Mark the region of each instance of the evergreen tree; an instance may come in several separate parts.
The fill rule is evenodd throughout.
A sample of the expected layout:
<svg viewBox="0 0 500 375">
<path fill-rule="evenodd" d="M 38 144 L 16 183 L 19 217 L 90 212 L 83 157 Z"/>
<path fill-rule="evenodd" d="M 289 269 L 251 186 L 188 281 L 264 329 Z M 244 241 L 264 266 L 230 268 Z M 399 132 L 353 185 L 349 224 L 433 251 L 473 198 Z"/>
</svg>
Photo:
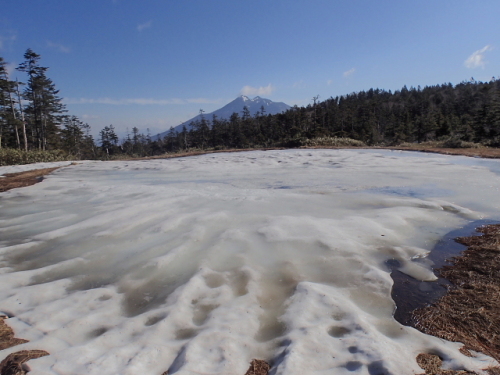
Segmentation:
<svg viewBox="0 0 500 375">
<path fill-rule="evenodd" d="M 90 134 L 90 126 L 81 121 L 75 116 L 65 116 L 62 124 L 63 126 L 61 133 L 61 145 L 62 149 L 78 158 L 90 158 L 95 157 L 95 147 L 93 138 Z"/>
<path fill-rule="evenodd" d="M 100 138 L 101 146 L 102 150 L 106 152 L 106 156 L 108 156 L 116 151 L 116 147 L 118 144 L 118 137 L 115 132 L 114 129 L 113 125 L 110 125 L 101 130 L 100 134 Z"/>
<path fill-rule="evenodd" d="M 45 75 L 48 68 L 39 66 L 40 56 L 29 48 L 24 55 L 25 61 L 20 64 L 17 70 L 24 72 L 28 75 L 28 81 L 25 88 L 23 98 L 29 102 L 25 109 L 26 117 L 28 123 L 31 131 L 31 142 L 37 147 L 44 150 L 56 145 L 59 129 L 58 127 L 61 122 L 63 117 L 61 115 L 65 110 L 62 100 L 58 95 L 59 91 L 55 87 L 54 83 Z"/>
<path fill-rule="evenodd" d="M 16 103 L 16 91 L 17 83 L 8 79 L 7 64 L 1 56 L 0 58 L 0 148 L 4 145 L 10 147 L 14 146 L 21 149 L 21 136 L 24 141 L 24 148 L 27 149 L 25 128 L 21 119 L 22 117 L 18 108 L 21 109 L 20 104 L 21 106 L 20 98 L 18 98 Z M 21 135 L 19 129 L 23 130 Z"/>
</svg>

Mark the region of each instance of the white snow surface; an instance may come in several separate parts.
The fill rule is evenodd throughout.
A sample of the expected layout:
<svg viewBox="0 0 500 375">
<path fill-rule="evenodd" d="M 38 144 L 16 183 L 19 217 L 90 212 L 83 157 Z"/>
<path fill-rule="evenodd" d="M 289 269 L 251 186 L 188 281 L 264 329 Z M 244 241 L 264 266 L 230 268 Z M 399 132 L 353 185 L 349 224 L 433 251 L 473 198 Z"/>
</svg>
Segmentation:
<svg viewBox="0 0 500 375">
<path fill-rule="evenodd" d="M 421 351 L 440 354 L 447 368 L 479 371 L 497 362 L 486 356 L 464 357 L 458 350 L 462 344 L 444 341 L 399 324 L 393 317 L 395 305 L 391 298 L 392 279 L 384 262 L 389 259 L 399 259 L 407 273 L 424 281 L 436 278 L 428 267 L 413 259 L 425 256 L 442 235 L 479 218 L 498 219 L 500 208 L 500 161 L 417 153 L 359 150 L 291 150 L 212 154 L 186 158 L 140 161 L 88 162 L 59 169 L 37 185 L 0 194 L 0 310 L 12 316 L 7 321 L 18 337 L 31 342 L 0 351 L 0 359 L 17 350 L 44 349 L 51 355 L 28 362 L 33 375 L 64 374 L 171 374 L 244 374 L 253 358 L 265 359 L 272 364 L 271 374 L 409 374 L 422 372 L 414 359 Z"/>
<path fill-rule="evenodd" d="M 58 162 L 35 163 L 20 165 L 4 166 L 0 166 L 0 176 L 11 173 L 15 173 L 29 171 L 39 169 L 59 167 L 70 165 L 73 162 L 69 161 L 62 161 Z M 78 162 L 81 163 L 83 162 Z"/>
</svg>

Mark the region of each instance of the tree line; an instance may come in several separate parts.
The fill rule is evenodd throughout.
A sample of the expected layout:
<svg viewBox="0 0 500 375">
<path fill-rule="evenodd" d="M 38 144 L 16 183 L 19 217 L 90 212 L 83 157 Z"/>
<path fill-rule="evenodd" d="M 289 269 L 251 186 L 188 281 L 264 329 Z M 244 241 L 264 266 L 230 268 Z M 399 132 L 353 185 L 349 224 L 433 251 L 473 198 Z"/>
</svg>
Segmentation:
<svg viewBox="0 0 500 375">
<path fill-rule="evenodd" d="M 29 48 L 24 55 L 24 61 L 15 69 L 26 74 L 26 82 L 13 81 L 9 79 L 6 61 L 0 56 L 0 148 L 7 148 L 23 150 L 63 150 L 77 158 L 90 158 L 96 156 L 96 147 L 88 124 L 82 122 L 75 116 L 68 115 L 59 93 L 51 79 L 46 76 L 48 68 L 40 65 L 41 56 Z"/>
<path fill-rule="evenodd" d="M 191 148 L 206 148 L 221 149 L 230 148 L 295 147 L 307 144 L 308 140 L 323 137 L 334 137 L 349 138 L 361 141 L 368 145 L 376 145 L 389 146 L 404 143 L 419 143 L 439 140 L 449 147 L 458 147 L 462 144 L 476 143 L 494 147 L 500 147 L 500 81 L 493 77 L 488 83 L 472 80 L 462 82 L 454 86 L 450 83 L 434 86 L 403 88 L 394 92 L 378 89 L 357 92 L 321 101 L 316 96 L 310 105 L 303 107 L 296 106 L 283 113 L 267 116 L 263 107 L 255 116 L 250 116 L 248 109 L 244 108 L 241 114 L 235 113 L 228 119 L 220 119 L 214 116 L 211 120 L 204 117 L 190 124 L 189 130 L 185 127 L 179 132 L 171 128 L 167 135 L 162 139 L 155 140 L 153 149 L 162 152 L 174 152 Z"/>
<path fill-rule="evenodd" d="M 472 79 L 454 85 L 450 83 L 432 86 L 403 88 L 394 92 L 378 89 L 357 92 L 320 101 L 318 96 L 314 97 L 311 104 L 303 107 L 294 106 L 283 113 L 272 115 L 266 113 L 264 106 L 253 117 L 245 106 L 241 113 L 234 113 L 227 119 L 213 117 L 207 118 L 200 109 L 201 118 L 178 132 L 172 127 L 164 138 L 142 134 L 136 126 L 120 141 L 112 124 L 101 130 L 97 142 L 92 138 L 89 125 L 68 114 L 57 89 L 52 81 L 46 75 L 48 68 L 40 66 L 40 56 L 29 48 L 24 55 L 24 60 L 16 69 L 26 74 L 26 82 L 10 81 L 7 72 L 7 64 L 0 56 L 0 148 L 15 148 L 25 150 L 62 150 L 77 158 L 107 158 L 121 155 L 144 156 L 198 149 L 258 148 L 271 147 L 295 147 L 307 144 L 308 140 L 324 137 L 337 137 L 354 139 L 369 145 L 395 145 L 403 143 L 419 143 L 431 141 L 441 141 L 452 147 L 471 142 L 500 148 L 500 81 L 493 77 L 488 83 Z"/>
</svg>

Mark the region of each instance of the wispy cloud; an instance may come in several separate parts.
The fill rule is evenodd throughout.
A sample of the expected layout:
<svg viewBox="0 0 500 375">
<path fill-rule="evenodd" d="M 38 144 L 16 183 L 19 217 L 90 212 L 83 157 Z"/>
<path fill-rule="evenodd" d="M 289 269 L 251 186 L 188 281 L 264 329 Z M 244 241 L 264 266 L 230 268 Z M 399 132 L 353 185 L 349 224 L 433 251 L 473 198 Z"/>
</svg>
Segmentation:
<svg viewBox="0 0 500 375">
<path fill-rule="evenodd" d="M 49 48 L 55 49 L 59 51 L 64 53 L 68 53 L 72 51 L 71 50 L 70 48 L 59 43 L 56 43 L 51 41 L 47 41 L 46 43 Z"/>
<path fill-rule="evenodd" d="M 473 53 L 465 60 L 464 65 L 468 68 L 472 69 L 480 67 L 484 68 L 486 63 L 485 58 L 485 52 L 490 51 L 494 48 L 490 45 L 487 45 L 481 49 L 476 51 Z"/>
<path fill-rule="evenodd" d="M 198 98 L 193 98 L 191 99 L 187 99 L 185 100 L 189 103 L 206 104 L 219 104 L 223 101 L 220 99 L 216 99 Z"/>
<path fill-rule="evenodd" d="M 144 30 L 145 29 L 150 28 L 152 25 L 152 20 L 148 21 L 142 24 L 140 24 L 137 26 L 137 30 L 140 32 Z"/>
<path fill-rule="evenodd" d="M 270 95 L 275 89 L 275 87 L 271 84 L 268 85 L 262 88 L 262 86 L 257 88 L 256 87 L 248 86 L 244 86 L 241 90 L 241 95 Z"/>
<path fill-rule="evenodd" d="M 108 98 L 68 98 L 64 99 L 64 104 L 95 104 L 118 105 L 158 105 L 162 106 L 167 105 L 180 105 L 193 103 L 202 104 L 216 104 L 222 101 L 219 99 L 194 98 L 186 99 L 181 99 L 177 98 L 169 99 L 137 98 L 124 98 L 120 99 Z"/>
<path fill-rule="evenodd" d="M 13 63 L 7 63 L 6 66 L 6 70 L 7 74 L 9 77 L 10 78 L 15 71 L 17 64 Z"/>
<path fill-rule="evenodd" d="M 348 77 L 355 73 L 356 69 L 355 68 L 351 68 L 350 70 L 344 72 L 343 75 L 344 77 Z"/>
<path fill-rule="evenodd" d="M 98 119 L 100 118 L 100 116 L 94 115 L 84 114 L 82 117 L 83 120 L 87 120 Z"/>
<path fill-rule="evenodd" d="M 326 84 L 328 85 L 326 86 L 330 86 L 333 82 L 333 80 L 327 80 Z"/>
<path fill-rule="evenodd" d="M 17 36 L 16 34 L 11 32 L 9 36 L 0 35 L 0 50 L 4 49 L 5 48 L 7 44 L 14 42 L 17 38 Z"/>
<path fill-rule="evenodd" d="M 303 80 L 299 80 L 301 81 L 293 82 L 295 83 L 291 86 L 294 88 L 299 88 L 299 89 L 307 87 L 306 86 L 306 85 Z"/>
</svg>

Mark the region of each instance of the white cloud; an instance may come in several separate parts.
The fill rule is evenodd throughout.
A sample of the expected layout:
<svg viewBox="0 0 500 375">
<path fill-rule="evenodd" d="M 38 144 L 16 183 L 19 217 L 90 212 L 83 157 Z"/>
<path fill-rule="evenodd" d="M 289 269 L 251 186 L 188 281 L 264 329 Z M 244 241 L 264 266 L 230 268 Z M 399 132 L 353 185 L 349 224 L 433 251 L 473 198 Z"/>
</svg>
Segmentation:
<svg viewBox="0 0 500 375">
<path fill-rule="evenodd" d="M 348 77 L 352 75 L 356 70 L 355 68 L 351 68 L 350 70 L 344 72 L 343 75 L 344 77 Z"/>
<path fill-rule="evenodd" d="M 61 44 L 50 41 L 47 41 L 46 43 L 49 48 L 55 49 L 61 52 L 65 53 L 69 53 L 71 50 L 70 48 Z"/>
<path fill-rule="evenodd" d="M 326 84 L 327 82 L 327 86 L 330 86 L 333 82 L 333 80 L 327 80 Z"/>
<path fill-rule="evenodd" d="M 137 26 L 137 30 L 140 32 L 144 30 L 145 29 L 150 28 L 152 25 L 152 20 L 148 21 L 142 24 L 140 24 Z"/>
<path fill-rule="evenodd" d="M 14 73 L 17 66 L 17 64 L 13 63 L 7 63 L 5 69 L 6 67 L 7 76 L 8 74 L 9 79 L 11 78 L 13 73 Z"/>
<path fill-rule="evenodd" d="M 105 98 L 67 98 L 63 100 L 65 104 L 95 104 L 118 105 L 181 105 L 191 103 L 212 104 L 216 104 L 222 102 L 219 99 L 215 100 L 203 98 L 181 99 L 177 98 L 169 99 L 138 98 L 125 98 L 121 99 Z"/>
<path fill-rule="evenodd" d="M 489 45 L 487 45 L 481 49 L 476 51 L 472 54 L 465 60 L 464 65 L 468 68 L 472 69 L 480 67 L 484 68 L 486 63 L 484 59 L 485 57 L 485 52 L 490 51 L 494 48 L 493 47 Z"/>
<path fill-rule="evenodd" d="M 257 87 L 248 86 L 244 86 L 241 90 L 241 95 L 249 96 L 250 95 L 270 95 L 275 89 L 275 87 L 270 84 L 268 86 L 262 87 L 263 86 L 256 88 Z"/>
</svg>

